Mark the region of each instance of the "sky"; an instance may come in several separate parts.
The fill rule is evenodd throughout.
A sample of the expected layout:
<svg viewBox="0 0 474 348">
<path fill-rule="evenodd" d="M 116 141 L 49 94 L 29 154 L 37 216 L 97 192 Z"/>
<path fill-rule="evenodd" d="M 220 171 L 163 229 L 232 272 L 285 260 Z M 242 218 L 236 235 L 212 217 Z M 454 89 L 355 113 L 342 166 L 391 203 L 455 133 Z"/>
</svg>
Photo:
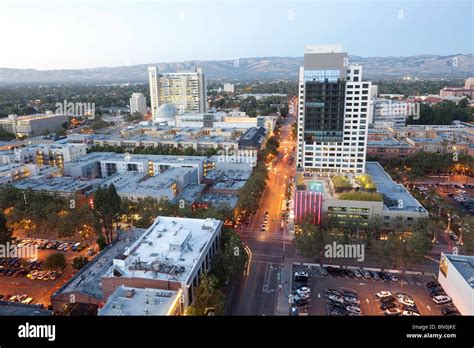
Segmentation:
<svg viewBox="0 0 474 348">
<path fill-rule="evenodd" d="M 408 0 L 404 1 L 386 0 L 298 0 L 129 0 L 0 0 L 0 67 L 42 69 L 68 69 L 102 67 L 194 60 L 218 60 L 266 56 L 302 56 L 306 45 L 341 43 L 345 52 L 359 56 L 405 56 L 421 54 L 447 55 L 461 53 L 473 53 L 474 19 L 472 0 Z"/>
</svg>

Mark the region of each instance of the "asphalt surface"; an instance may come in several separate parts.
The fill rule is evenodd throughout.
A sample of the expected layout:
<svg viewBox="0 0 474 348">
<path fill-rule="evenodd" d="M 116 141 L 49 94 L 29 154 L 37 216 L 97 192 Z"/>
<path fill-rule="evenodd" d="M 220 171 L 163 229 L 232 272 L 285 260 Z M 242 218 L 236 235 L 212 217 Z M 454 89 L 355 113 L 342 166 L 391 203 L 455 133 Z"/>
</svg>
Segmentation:
<svg viewBox="0 0 474 348">
<path fill-rule="evenodd" d="M 245 224 L 237 230 L 243 241 L 251 251 L 249 274 L 243 277 L 230 289 L 227 305 L 227 315 L 274 315 L 276 307 L 281 276 L 280 272 L 287 262 L 295 257 L 295 251 L 292 241 L 292 237 L 285 226 L 281 229 L 281 209 L 287 187 L 291 177 L 295 172 L 294 166 L 289 163 L 290 155 L 295 144 L 291 137 L 291 125 L 295 117 L 289 116 L 281 127 L 279 152 L 275 170 L 270 170 L 266 188 L 262 196 L 259 210 L 251 218 L 249 224 Z M 268 213 L 268 227 L 266 231 L 260 230 L 266 210 Z"/>
</svg>

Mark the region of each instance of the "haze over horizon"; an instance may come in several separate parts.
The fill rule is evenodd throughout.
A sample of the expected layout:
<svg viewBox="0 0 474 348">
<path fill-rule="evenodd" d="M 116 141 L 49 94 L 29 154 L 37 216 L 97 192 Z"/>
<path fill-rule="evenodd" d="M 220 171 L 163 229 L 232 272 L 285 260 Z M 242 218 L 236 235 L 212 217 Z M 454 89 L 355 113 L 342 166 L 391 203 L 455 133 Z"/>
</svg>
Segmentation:
<svg viewBox="0 0 474 348">
<path fill-rule="evenodd" d="M 365 57 L 410 56 L 424 54 L 442 55 L 469 54 L 473 53 L 473 6 L 470 0 L 430 0 L 390 2 L 371 0 L 362 3 L 353 1 L 301 1 L 291 2 L 287 0 L 229 1 L 210 0 L 190 1 L 177 1 L 77 0 L 72 2 L 48 0 L 32 1 L 22 0 L 16 1 L 0 0 L 0 32 L 11 33 L 0 37 L 0 46 L 6 48 L 0 58 L 0 67 L 5 68 L 48 70 L 111 67 L 196 60 L 228 60 L 252 57 L 301 57 L 306 44 L 320 44 L 341 43 L 345 51 L 352 55 Z"/>
</svg>

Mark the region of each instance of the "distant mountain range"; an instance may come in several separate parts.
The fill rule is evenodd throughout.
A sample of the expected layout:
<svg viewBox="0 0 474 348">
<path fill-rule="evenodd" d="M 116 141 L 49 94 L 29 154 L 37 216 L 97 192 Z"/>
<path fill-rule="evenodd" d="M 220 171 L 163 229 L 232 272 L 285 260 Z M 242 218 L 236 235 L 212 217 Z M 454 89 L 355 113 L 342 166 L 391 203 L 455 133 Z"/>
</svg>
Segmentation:
<svg viewBox="0 0 474 348">
<path fill-rule="evenodd" d="M 246 81 L 251 80 L 297 79 L 298 69 L 303 63 L 303 57 L 259 57 L 257 58 L 242 58 L 238 60 L 190 61 L 170 63 L 143 64 L 139 65 L 115 67 L 86 69 L 50 70 L 18 69 L 0 68 L 0 84 L 31 83 L 134 83 L 147 81 L 147 66 L 156 66 L 161 72 L 170 72 L 192 70 L 197 67 L 202 67 L 207 79 L 234 80 Z M 398 78 L 406 76 L 425 78 L 465 78 L 473 75 L 474 69 L 474 54 L 457 54 L 448 56 L 430 55 L 421 55 L 405 57 L 368 57 L 350 56 L 350 63 L 360 63 L 363 67 L 365 77 L 374 79 L 387 78 Z"/>
</svg>

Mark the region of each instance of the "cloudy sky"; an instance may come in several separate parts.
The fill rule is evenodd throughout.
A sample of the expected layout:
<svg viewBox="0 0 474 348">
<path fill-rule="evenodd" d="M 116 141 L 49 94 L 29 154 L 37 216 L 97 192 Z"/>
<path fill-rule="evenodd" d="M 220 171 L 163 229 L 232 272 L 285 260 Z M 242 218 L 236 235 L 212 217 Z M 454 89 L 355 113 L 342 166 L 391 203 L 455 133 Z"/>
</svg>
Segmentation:
<svg viewBox="0 0 474 348">
<path fill-rule="evenodd" d="M 180 0 L 137 0 L 0 0 L 0 67 L 46 69 L 82 68 L 193 60 L 232 59 L 240 57 L 275 56 L 301 56 L 305 45 L 340 43 L 350 54 L 364 56 L 403 56 L 421 54 L 440 54 L 473 53 L 473 2 L 469 0 L 414 0 L 400 1 L 384 0 L 346 1 L 332 0 Z"/>
</svg>

